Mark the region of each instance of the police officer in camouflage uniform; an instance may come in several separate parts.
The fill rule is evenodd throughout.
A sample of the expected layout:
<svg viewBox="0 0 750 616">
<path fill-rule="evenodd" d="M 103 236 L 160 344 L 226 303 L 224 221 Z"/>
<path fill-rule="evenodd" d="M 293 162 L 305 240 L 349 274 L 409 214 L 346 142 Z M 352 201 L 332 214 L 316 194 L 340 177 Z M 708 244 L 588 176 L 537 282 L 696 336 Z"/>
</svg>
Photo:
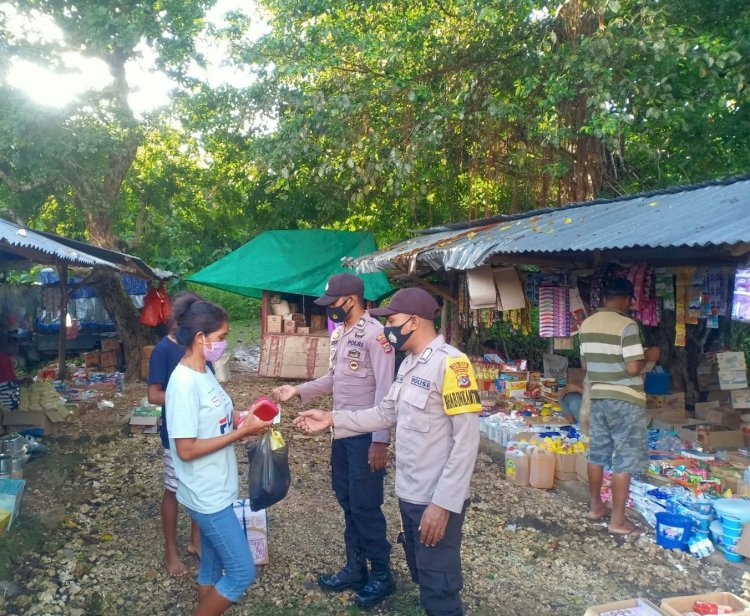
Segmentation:
<svg viewBox="0 0 750 616">
<path fill-rule="evenodd" d="M 385 335 L 394 348 L 409 352 L 398 371 L 396 381 L 380 404 L 370 409 L 353 412 L 336 409 L 332 413 L 316 410 L 301 412 L 294 424 L 309 434 L 333 426 L 335 440 L 349 438 L 354 434 L 383 429 L 396 425 L 396 486 L 403 526 L 403 542 L 412 579 L 420 586 L 420 603 L 429 616 L 457 616 L 463 614 L 460 594 L 463 584 L 460 554 L 463 521 L 469 501 L 470 482 L 478 450 L 480 398 L 472 367 L 467 357 L 436 334 L 433 321 L 438 309 L 437 303 L 426 291 L 411 288 L 397 291 L 387 308 L 369 311 L 374 316 L 387 316 Z"/>
<path fill-rule="evenodd" d="M 355 603 L 361 607 L 374 606 L 396 590 L 390 568 L 390 545 L 386 535 L 386 521 L 382 511 L 384 482 L 389 432 L 386 428 L 369 433 L 358 433 L 333 441 L 331 454 L 332 486 L 345 515 L 346 564 L 338 573 L 321 575 L 318 580 L 321 587 L 334 592 L 356 589 Z M 304 405 L 321 394 L 333 392 L 333 408 L 337 410 L 356 410 L 370 408 L 378 404 L 389 390 L 394 379 L 395 355 L 392 345 L 386 341 L 381 323 L 366 313 L 363 300 L 364 286 L 360 278 L 351 274 L 340 274 L 330 278 L 324 295 L 315 302 L 327 307 L 328 317 L 340 325 L 332 332 L 329 372 L 321 378 L 295 387 L 286 385 L 273 391 L 278 400 L 285 401 L 298 395 Z M 371 571 L 368 575 L 367 560 L 371 561 Z"/>
</svg>

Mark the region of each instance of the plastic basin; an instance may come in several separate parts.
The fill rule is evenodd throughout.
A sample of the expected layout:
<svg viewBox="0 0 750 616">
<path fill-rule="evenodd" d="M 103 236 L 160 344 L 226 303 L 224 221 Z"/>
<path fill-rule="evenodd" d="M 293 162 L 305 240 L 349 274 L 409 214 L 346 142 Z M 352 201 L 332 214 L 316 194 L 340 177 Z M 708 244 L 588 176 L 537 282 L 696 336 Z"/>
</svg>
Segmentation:
<svg viewBox="0 0 750 616">
<path fill-rule="evenodd" d="M 735 498 L 721 498 L 713 502 L 714 509 L 721 518 L 725 516 L 730 516 L 739 520 L 741 524 L 750 523 L 750 500 Z"/>
</svg>

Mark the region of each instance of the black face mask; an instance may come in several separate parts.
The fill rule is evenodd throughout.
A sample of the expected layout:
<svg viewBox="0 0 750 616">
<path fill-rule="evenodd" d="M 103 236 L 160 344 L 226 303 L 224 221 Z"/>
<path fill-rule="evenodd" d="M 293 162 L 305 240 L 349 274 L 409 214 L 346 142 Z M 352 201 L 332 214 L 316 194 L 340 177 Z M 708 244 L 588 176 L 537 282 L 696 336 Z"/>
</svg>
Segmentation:
<svg viewBox="0 0 750 616">
<path fill-rule="evenodd" d="M 343 323 L 353 308 L 345 309 L 344 307 L 349 301 L 348 299 L 346 303 L 345 301 L 341 306 L 335 307 L 330 306 L 326 308 L 328 318 L 335 323 Z"/>
<path fill-rule="evenodd" d="M 388 326 L 384 327 L 384 334 L 387 340 L 392 344 L 396 351 L 401 351 L 404 344 L 406 344 L 409 339 L 414 332 L 412 331 L 405 335 L 402 331 L 403 326 L 411 319 L 411 317 L 399 326 Z"/>
</svg>

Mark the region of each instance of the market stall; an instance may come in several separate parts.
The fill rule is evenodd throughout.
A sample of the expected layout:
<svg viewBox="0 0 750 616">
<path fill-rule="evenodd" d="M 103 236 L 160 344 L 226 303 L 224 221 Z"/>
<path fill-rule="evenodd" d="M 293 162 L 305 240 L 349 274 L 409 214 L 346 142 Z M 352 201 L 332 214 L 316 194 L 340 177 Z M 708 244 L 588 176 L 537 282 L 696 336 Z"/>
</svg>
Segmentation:
<svg viewBox="0 0 750 616">
<path fill-rule="evenodd" d="M 349 270 L 342 266 L 342 259 L 363 256 L 376 250 L 375 240 L 370 233 L 324 230 L 298 230 L 294 231 L 267 231 L 221 259 L 190 277 L 189 281 L 262 300 L 261 319 L 262 334 L 259 376 L 307 379 L 320 376 L 327 371 L 330 351 L 328 325 L 324 309 L 314 304 L 313 300 L 323 294 L 329 276 Z M 387 296 L 392 290 L 384 273 L 363 274 L 366 301 L 376 301 Z"/>
<path fill-rule="evenodd" d="M 586 481 L 587 440 L 558 399 L 566 386 L 583 378 L 578 364 L 576 332 L 581 322 L 601 305 L 601 287 L 614 278 L 627 278 L 634 286 L 633 316 L 640 321 L 647 344 L 661 347 L 661 364 L 645 375 L 651 468 L 632 482 L 629 504 L 654 530 L 659 545 L 692 552 L 698 559 L 720 550 L 728 561 L 738 562 L 750 556 L 750 502 L 736 497 L 750 493 L 750 398 L 745 352 L 731 346 L 737 321 L 748 321 L 750 226 L 744 222 L 750 207 L 750 179 L 737 178 L 660 192 L 571 205 L 565 207 L 426 230 L 417 237 L 354 262 L 359 272 L 388 271 L 395 278 L 420 285 L 446 298 L 447 336 L 471 355 L 498 323 L 515 335 L 538 335 L 547 341 L 545 358 L 504 356 L 502 363 L 489 363 L 477 352 L 473 363 L 483 395 L 482 436 L 504 449 L 506 478 L 512 483 L 542 488 L 571 479 Z M 605 474 L 603 499 L 611 498 Z"/>
</svg>

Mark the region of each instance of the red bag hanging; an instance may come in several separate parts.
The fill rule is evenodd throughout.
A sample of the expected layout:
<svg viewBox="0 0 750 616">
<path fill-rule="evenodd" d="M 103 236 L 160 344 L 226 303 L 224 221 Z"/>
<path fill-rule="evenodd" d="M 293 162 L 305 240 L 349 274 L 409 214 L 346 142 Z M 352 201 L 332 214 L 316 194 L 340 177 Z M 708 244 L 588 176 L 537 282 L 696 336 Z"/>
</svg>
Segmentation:
<svg viewBox="0 0 750 616">
<path fill-rule="evenodd" d="M 160 323 L 166 324 L 172 311 L 171 302 L 168 294 L 165 288 L 165 284 L 162 280 L 156 290 L 161 300 L 160 313 L 159 315 L 160 319 Z"/>
<path fill-rule="evenodd" d="M 150 287 L 144 299 L 144 307 L 141 314 L 140 323 L 147 326 L 154 327 L 163 321 L 163 300 L 157 287 Z"/>
</svg>

